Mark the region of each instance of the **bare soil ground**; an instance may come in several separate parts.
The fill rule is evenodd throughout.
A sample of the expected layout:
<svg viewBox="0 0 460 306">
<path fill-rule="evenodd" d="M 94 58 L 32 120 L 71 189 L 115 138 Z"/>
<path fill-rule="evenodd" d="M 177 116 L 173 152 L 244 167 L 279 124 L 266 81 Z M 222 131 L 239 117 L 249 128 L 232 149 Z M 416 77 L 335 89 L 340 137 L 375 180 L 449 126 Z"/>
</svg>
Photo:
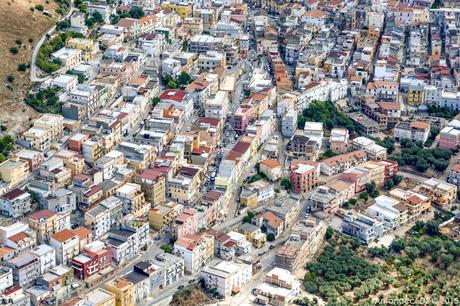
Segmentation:
<svg viewBox="0 0 460 306">
<path fill-rule="evenodd" d="M 56 21 L 57 14 L 55 12 L 57 6 L 53 0 L 1 0 L 0 3 L 0 118 L 0 124 L 8 128 L 7 133 L 14 134 L 18 134 L 30 126 L 30 121 L 39 115 L 22 101 L 27 94 L 31 87 L 29 79 L 29 69 L 25 72 L 18 72 L 18 64 L 30 64 L 33 48 L 35 44 L 40 38 Z M 52 16 L 48 17 L 36 9 L 32 12 L 31 8 L 34 8 L 37 4 L 41 4 Z M 15 47 L 19 50 L 17 54 L 13 54 L 9 51 L 11 47 Z M 11 83 L 7 82 L 7 78 L 10 74 L 14 77 L 14 82 Z M 22 44 L 17 44 L 15 40 L 20 40 Z M 31 43 L 29 39 L 33 40 Z"/>
<path fill-rule="evenodd" d="M 199 306 L 208 304 L 212 301 L 202 289 L 199 285 L 195 284 L 190 286 L 183 289 L 174 295 L 172 300 L 170 304 L 172 306 L 191 306 L 189 305 Z"/>
</svg>

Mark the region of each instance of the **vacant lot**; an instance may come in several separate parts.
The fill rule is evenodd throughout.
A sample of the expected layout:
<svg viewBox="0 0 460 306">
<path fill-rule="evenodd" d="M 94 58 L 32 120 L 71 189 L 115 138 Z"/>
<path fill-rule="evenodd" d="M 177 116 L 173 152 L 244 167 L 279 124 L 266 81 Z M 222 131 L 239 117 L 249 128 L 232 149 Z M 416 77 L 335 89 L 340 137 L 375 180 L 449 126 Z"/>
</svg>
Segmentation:
<svg viewBox="0 0 460 306">
<path fill-rule="evenodd" d="M 29 70 L 22 72 L 18 71 L 18 65 L 23 64 L 30 65 L 33 46 L 40 38 L 56 21 L 56 13 L 54 12 L 57 7 L 53 0 L 0 0 L 0 7 L 0 107 L 0 123 L 8 127 L 8 133 L 19 133 L 29 126 L 29 120 L 37 116 L 36 112 L 34 111 L 23 102 L 25 96 L 30 89 L 29 74 Z M 51 13 L 52 17 L 47 17 L 43 13 L 36 9 L 30 10 L 37 5 L 43 5 L 44 9 Z"/>
</svg>

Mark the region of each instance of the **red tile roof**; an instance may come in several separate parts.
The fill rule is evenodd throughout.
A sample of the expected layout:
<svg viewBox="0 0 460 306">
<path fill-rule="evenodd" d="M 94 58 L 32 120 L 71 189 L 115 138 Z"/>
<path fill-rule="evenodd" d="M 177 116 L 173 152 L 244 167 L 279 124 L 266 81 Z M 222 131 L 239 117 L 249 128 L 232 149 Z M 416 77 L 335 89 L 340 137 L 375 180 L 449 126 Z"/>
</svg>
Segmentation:
<svg viewBox="0 0 460 306">
<path fill-rule="evenodd" d="M 18 188 L 16 188 L 2 195 L 1 198 L 8 200 L 12 200 L 16 198 L 25 193 L 25 192 Z"/>
<path fill-rule="evenodd" d="M 176 90 L 168 89 L 163 92 L 160 97 L 160 100 L 173 100 L 178 102 L 182 102 L 184 98 L 187 94 L 187 92 L 183 90 Z"/>
</svg>

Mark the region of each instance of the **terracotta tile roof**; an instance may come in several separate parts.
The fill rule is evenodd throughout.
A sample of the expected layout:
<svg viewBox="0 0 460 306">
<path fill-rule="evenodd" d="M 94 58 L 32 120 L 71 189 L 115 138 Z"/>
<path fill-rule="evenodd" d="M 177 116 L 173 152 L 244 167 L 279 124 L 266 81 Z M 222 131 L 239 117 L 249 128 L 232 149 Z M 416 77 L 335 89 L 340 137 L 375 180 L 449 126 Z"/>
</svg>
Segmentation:
<svg viewBox="0 0 460 306">
<path fill-rule="evenodd" d="M 21 241 L 24 240 L 24 239 L 29 237 L 26 233 L 22 232 L 20 232 L 16 234 L 9 237 L 8 239 L 14 242 L 16 242 L 16 243 Z"/>
<path fill-rule="evenodd" d="M 79 237 L 80 241 L 81 240 L 88 238 L 93 233 L 89 229 L 83 226 L 81 226 L 72 231 Z"/>
<path fill-rule="evenodd" d="M 430 128 L 430 123 L 421 121 L 415 121 L 411 122 L 411 128 L 421 129 L 425 130 Z"/>
<path fill-rule="evenodd" d="M 266 160 L 262 160 L 260 163 L 272 169 L 275 168 L 280 167 L 280 162 L 279 164 L 278 160 L 274 159 L 264 159 Z"/>
<path fill-rule="evenodd" d="M 0 248 L 0 258 L 3 258 L 5 256 L 15 252 L 16 251 L 12 248 L 7 246 L 3 246 L 1 247 Z"/>
<path fill-rule="evenodd" d="M 451 171 L 458 173 L 460 173 L 460 164 L 456 164 L 452 167 Z"/>
<path fill-rule="evenodd" d="M 51 236 L 51 238 L 57 241 L 62 242 L 66 241 L 76 236 L 76 235 L 72 230 L 68 229 L 64 229 L 59 232 L 58 232 Z"/>
<path fill-rule="evenodd" d="M 43 210 L 36 212 L 29 215 L 29 219 L 39 220 L 40 219 L 45 218 L 49 218 L 55 215 L 55 212 L 54 212 L 50 210 Z"/>
<path fill-rule="evenodd" d="M 262 218 L 266 219 L 267 220 L 267 224 L 274 229 L 278 229 L 283 223 L 283 220 L 271 212 L 266 212 L 262 214 Z"/>
<path fill-rule="evenodd" d="M 159 169 L 158 169 L 152 168 L 154 169 L 145 169 L 143 172 L 136 175 L 137 177 L 142 178 L 148 180 L 155 181 L 159 179 L 160 178 L 165 176 L 165 173 Z"/>
</svg>

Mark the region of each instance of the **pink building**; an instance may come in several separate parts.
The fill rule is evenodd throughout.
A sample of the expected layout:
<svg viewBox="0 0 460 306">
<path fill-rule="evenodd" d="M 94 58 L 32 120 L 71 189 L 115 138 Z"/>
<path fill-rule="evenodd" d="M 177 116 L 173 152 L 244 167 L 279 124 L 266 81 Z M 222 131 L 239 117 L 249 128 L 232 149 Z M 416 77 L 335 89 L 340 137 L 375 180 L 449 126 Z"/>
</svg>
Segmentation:
<svg viewBox="0 0 460 306">
<path fill-rule="evenodd" d="M 195 234 L 199 229 L 199 218 L 200 214 L 196 210 L 192 208 L 186 208 L 181 215 L 177 217 L 172 227 L 172 234 L 178 238 L 180 238 L 188 234 Z"/>
<path fill-rule="evenodd" d="M 365 169 L 361 168 L 352 168 L 342 173 L 341 179 L 346 181 L 350 181 L 354 183 L 355 185 L 355 193 L 361 192 L 365 189 L 366 185 L 369 181 L 369 171 Z"/>
<path fill-rule="evenodd" d="M 215 223 L 221 217 L 221 213 L 223 204 L 222 192 L 213 190 L 206 193 L 201 200 L 201 207 L 206 208 L 205 213 L 206 222 L 207 226 L 209 226 Z"/>
<path fill-rule="evenodd" d="M 444 128 L 443 128 L 440 133 L 439 143 L 439 147 L 445 149 L 457 149 L 460 143 L 460 129 L 458 129 L 452 126 L 448 126 Z"/>
<path fill-rule="evenodd" d="M 320 168 L 318 163 L 310 161 L 304 160 L 292 160 L 290 168 L 290 177 L 292 185 L 292 188 L 295 193 L 305 193 L 311 190 L 319 184 L 320 180 Z"/>
<path fill-rule="evenodd" d="M 238 134 L 243 134 L 245 131 L 250 122 L 253 118 L 253 107 L 251 106 L 240 106 L 235 113 L 233 117 L 233 127 Z"/>
</svg>

